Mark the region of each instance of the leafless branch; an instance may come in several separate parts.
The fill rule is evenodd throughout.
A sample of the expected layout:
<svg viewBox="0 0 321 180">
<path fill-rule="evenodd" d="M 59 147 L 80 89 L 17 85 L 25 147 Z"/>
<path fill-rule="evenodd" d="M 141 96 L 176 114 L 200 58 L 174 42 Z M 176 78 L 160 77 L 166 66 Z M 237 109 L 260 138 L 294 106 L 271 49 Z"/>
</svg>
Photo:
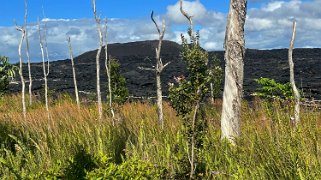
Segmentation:
<svg viewBox="0 0 321 180">
<path fill-rule="evenodd" d="M 188 15 L 186 12 L 186 11 L 183 10 L 183 4 L 182 0 L 180 0 L 180 10 L 183 15 L 187 18 L 189 22 L 190 28 L 192 30 L 193 23 L 192 18 L 193 16 Z"/>
</svg>

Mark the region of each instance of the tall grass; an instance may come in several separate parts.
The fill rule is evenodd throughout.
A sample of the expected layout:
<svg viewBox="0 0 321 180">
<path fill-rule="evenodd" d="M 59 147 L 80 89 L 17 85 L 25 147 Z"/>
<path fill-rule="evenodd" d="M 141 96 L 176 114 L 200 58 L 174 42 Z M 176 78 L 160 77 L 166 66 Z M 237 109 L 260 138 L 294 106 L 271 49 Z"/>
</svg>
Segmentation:
<svg viewBox="0 0 321 180">
<path fill-rule="evenodd" d="M 48 119 L 44 105 L 39 102 L 28 108 L 27 117 L 24 121 L 21 111 L 19 96 L 6 96 L 0 100 L 0 179 L 84 179 L 107 178 L 126 179 L 184 179 L 189 176 L 188 147 L 182 128 L 182 121 L 168 103 L 164 104 L 165 129 L 158 128 L 156 106 L 147 102 L 135 102 L 117 106 L 116 123 L 113 127 L 112 120 L 106 111 L 103 119 L 99 121 L 95 104 L 82 105 L 79 111 L 76 104 L 68 96 L 51 102 L 50 113 L 50 119 Z M 303 111 L 299 128 L 292 128 L 289 118 L 293 110 L 291 102 L 286 104 L 277 102 L 271 103 L 258 100 L 251 103 L 244 102 L 242 112 L 242 135 L 237 141 L 237 146 L 232 146 L 220 140 L 220 122 L 221 102 L 217 100 L 215 105 L 207 105 L 205 109 L 206 115 L 204 121 L 207 121 L 209 126 L 201 148 L 197 152 L 200 158 L 198 166 L 200 170 L 194 177 L 200 179 L 321 179 L 320 155 L 321 113 L 316 108 Z"/>
</svg>

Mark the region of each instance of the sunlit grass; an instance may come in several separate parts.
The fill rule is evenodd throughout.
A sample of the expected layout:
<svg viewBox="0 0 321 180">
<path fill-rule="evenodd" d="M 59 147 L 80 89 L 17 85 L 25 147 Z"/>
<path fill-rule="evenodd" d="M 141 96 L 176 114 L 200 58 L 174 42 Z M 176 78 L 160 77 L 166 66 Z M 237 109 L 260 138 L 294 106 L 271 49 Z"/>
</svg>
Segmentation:
<svg viewBox="0 0 321 180">
<path fill-rule="evenodd" d="M 49 120 L 44 106 L 40 101 L 28 107 L 27 118 L 23 119 L 20 104 L 20 96 L 16 96 L 6 96 L 0 100 L 0 175 L 1 179 L 25 179 L 84 178 L 89 171 L 87 178 L 95 178 L 109 176 L 121 177 L 116 174 L 124 171 L 124 177 L 132 173 L 132 178 L 143 177 L 152 177 L 162 179 L 176 179 L 188 177 L 189 168 L 187 142 L 182 130 L 182 121 L 168 103 L 164 102 L 165 129 L 160 129 L 157 120 L 156 106 L 148 102 L 133 102 L 115 106 L 117 114 L 113 124 L 106 105 L 103 119 L 99 121 L 95 103 L 82 105 L 80 110 L 70 97 L 65 97 L 51 102 Z M 237 141 L 237 146 L 232 146 L 220 140 L 220 126 L 221 100 L 216 100 L 214 104 L 204 104 L 206 115 L 204 121 L 208 121 L 208 129 L 203 141 L 203 148 L 198 151 L 200 157 L 198 166 L 203 168 L 197 176 L 199 178 L 214 179 L 321 179 L 321 156 L 320 152 L 321 118 L 321 112 L 317 109 L 303 109 L 301 115 L 301 121 L 298 128 L 291 127 L 290 119 L 293 109 L 291 103 L 269 103 L 258 100 L 250 103 L 244 102 L 242 110 L 242 135 Z M 137 168 L 132 172 L 129 167 Z"/>
</svg>

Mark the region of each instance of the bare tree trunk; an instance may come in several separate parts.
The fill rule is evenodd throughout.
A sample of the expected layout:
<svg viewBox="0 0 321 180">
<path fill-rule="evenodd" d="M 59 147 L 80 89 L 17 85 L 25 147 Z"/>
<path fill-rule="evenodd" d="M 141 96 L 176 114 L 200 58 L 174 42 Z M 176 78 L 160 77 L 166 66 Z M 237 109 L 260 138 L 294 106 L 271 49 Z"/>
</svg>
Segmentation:
<svg viewBox="0 0 321 180">
<path fill-rule="evenodd" d="M 160 56 L 162 44 L 162 41 L 164 37 L 166 27 L 165 24 L 165 20 L 162 21 L 162 31 L 161 31 L 153 17 L 153 11 L 151 14 L 151 18 L 154 23 L 159 34 L 159 39 L 158 46 L 156 49 L 156 64 L 155 69 L 156 79 L 156 83 L 157 101 L 157 108 L 158 120 L 160 125 L 163 130 L 164 126 L 163 111 L 162 98 L 162 94 L 161 79 L 160 77 L 161 73 L 165 67 L 169 64 L 169 62 L 164 65 L 163 64 L 163 63 Z"/>
<path fill-rule="evenodd" d="M 221 121 L 221 127 L 222 139 L 226 139 L 234 145 L 234 139 L 240 135 L 240 126 L 241 104 L 243 93 L 243 75 L 245 50 L 244 29 L 246 14 L 247 0 L 231 0 L 230 2 L 229 13 L 227 23 L 224 48 L 225 46 L 225 53 L 224 57 L 226 62 L 225 73 L 225 82 L 223 96 L 223 103 Z"/>
<path fill-rule="evenodd" d="M 20 42 L 18 47 L 19 63 L 19 73 L 21 81 L 22 89 L 22 106 L 23 116 L 25 120 L 26 118 L 26 113 L 25 96 L 25 81 L 24 79 L 22 70 L 23 66 L 21 50 L 22 46 L 25 36 L 25 29 L 22 27 L 20 27 L 16 26 L 16 29 L 21 32 L 21 37 Z"/>
<path fill-rule="evenodd" d="M 78 89 L 76 75 L 75 67 L 74 62 L 73 52 L 70 38 L 69 36 L 67 39 L 70 55 L 71 62 L 72 66 L 73 77 L 74 85 L 76 100 L 77 106 L 79 111 L 80 107 L 80 103 L 79 100 Z"/>
<path fill-rule="evenodd" d="M 109 99 L 109 106 L 112 116 L 112 122 L 114 126 L 114 121 L 115 115 L 112 105 L 112 96 L 111 79 L 111 62 L 110 64 L 111 59 L 108 60 L 108 56 L 107 39 L 107 18 L 105 21 L 105 29 L 104 33 L 105 41 L 105 63 L 106 73 L 108 81 L 108 85 Z"/>
<path fill-rule="evenodd" d="M 294 65 L 292 55 L 296 33 L 296 23 L 294 20 L 293 25 L 293 30 L 292 37 L 290 42 L 290 46 L 288 52 L 288 58 L 290 70 L 290 82 L 294 93 L 295 99 L 295 104 L 294 121 L 294 125 L 297 126 L 300 120 L 300 94 L 296 86 L 294 76 Z"/>
<path fill-rule="evenodd" d="M 31 105 L 33 100 L 32 87 L 32 82 L 31 65 L 30 59 L 29 46 L 28 36 L 27 23 L 28 7 L 28 5 L 27 0 L 25 0 L 25 15 L 24 19 L 25 23 L 25 28 L 26 38 L 25 36 L 26 44 L 26 54 L 28 62 L 28 67 L 29 83 L 29 105 Z"/>
<path fill-rule="evenodd" d="M 44 48 L 43 41 L 41 33 L 40 24 L 40 22 L 38 22 L 38 26 L 39 38 L 41 51 L 42 57 L 43 72 L 45 85 L 45 105 L 48 116 L 48 121 L 50 118 L 49 112 L 48 97 L 48 86 L 47 77 L 49 72 L 47 72 L 46 67 L 45 59 Z M 48 69 L 49 71 L 49 66 Z"/>
<path fill-rule="evenodd" d="M 99 35 L 99 47 L 97 51 L 96 60 L 96 69 L 97 89 L 97 100 L 98 106 L 99 120 L 103 119 L 102 118 L 102 110 L 101 94 L 100 85 L 100 56 L 103 44 L 103 38 L 101 28 L 100 19 L 97 15 L 96 8 L 96 0 L 93 0 L 93 7 L 94 17 L 96 21 L 97 31 Z"/>
<path fill-rule="evenodd" d="M 212 104 L 214 104 L 214 95 L 213 84 L 211 81 L 210 86 L 210 99 Z"/>
</svg>

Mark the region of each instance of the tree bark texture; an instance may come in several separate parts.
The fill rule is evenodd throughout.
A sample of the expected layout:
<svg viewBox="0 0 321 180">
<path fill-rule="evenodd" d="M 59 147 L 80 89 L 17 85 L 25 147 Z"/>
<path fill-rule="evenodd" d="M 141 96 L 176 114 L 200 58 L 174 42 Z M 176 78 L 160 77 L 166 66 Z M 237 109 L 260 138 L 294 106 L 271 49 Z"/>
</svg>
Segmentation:
<svg viewBox="0 0 321 180">
<path fill-rule="evenodd" d="M 226 139 L 234 145 L 234 139 L 240 135 L 240 126 L 241 104 L 243 93 L 243 75 L 245 51 L 244 28 L 246 14 L 247 0 L 231 0 L 230 4 L 225 37 L 225 45 L 224 43 L 225 53 L 224 57 L 225 59 L 225 80 L 223 96 L 223 103 L 221 121 L 221 135 L 222 139 Z"/>
</svg>

